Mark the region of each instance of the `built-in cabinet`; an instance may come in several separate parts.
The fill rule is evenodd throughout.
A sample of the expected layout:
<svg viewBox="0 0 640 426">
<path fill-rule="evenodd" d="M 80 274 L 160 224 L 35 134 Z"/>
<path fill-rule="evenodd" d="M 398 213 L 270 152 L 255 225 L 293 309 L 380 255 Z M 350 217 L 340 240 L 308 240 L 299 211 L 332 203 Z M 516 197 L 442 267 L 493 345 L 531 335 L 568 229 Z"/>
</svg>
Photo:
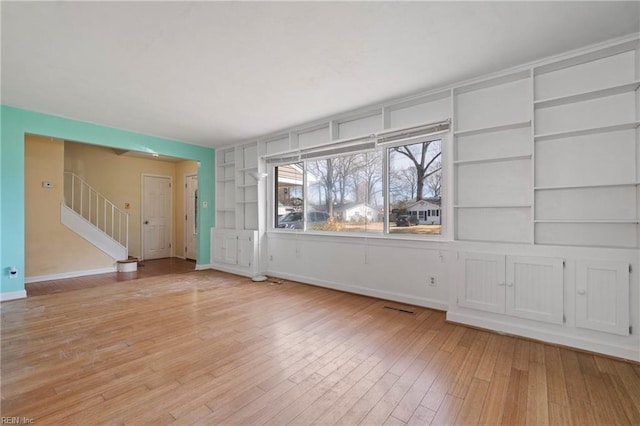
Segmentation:
<svg viewBox="0 0 640 426">
<path fill-rule="evenodd" d="M 458 304 L 465 307 L 509 315 L 517 317 L 559 324 L 563 324 L 563 263 L 562 259 L 535 257 L 507 256 L 482 253 L 458 253 L 459 260 L 457 282 L 459 283 L 458 292 Z"/>
<path fill-rule="evenodd" d="M 211 244 L 212 248 L 211 263 L 213 267 L 247 275 L 252 275 L 257 271 L 259 242 L 258 235 L 259 222 L 258 215 L 259 183 L 257 142 L 234 147 L 224 148 L 217 151 L 216 172 L 216 226 L 211 235 Z"/>
<path fill-rule="evenodd" d="M 216 229 L 232 233 L 218 238 L 214 266 L 225 265 L 241 270 L 240 232 L 257 229 L 262 240 L 261 271 L 356 292 L 444 309 L 449 320 L 640 360 L 637 349 L 640 339 L 629 327 L 640 327 L 640 286 L 636 272 L 630 274 L 628 265 L 640 262 L 640 43 L 636 35 L 547 59 L 499 73 L 330 117 L 267 135 L 245 145 L 217 150 L 216 199 Z M 269 198 L 271 182 L 255 182 L 252 172 L 269 172 L 262 157 L 278 156 L 296 162 L 302 149 L 311 149 L 392 129 L 402 129 L 451 120 L 451 132 L 443 135 L 443 240 L 420 240 L 419 248 L 438 251 L 431 264 L 417 258 L 415 268 L 403 262 L 415 253 L 396 249 L 401 236 L 376 236 L 374 250 L 369 239 L 363 254 L 351 258 L 354 245 L 346 236 L 272 233 L 264 234 L 276 211 Z M 364 265 L 326 268 L 336 263 L 329 255 L 324 263 L 310 243 L 323 242 L 321 255 L 338 253 L 346 246 L 350 247 L 342 257 Z M 372 273 L 369 263 L 373 252 L 377 252 L 385 273 Z M 435 286 L 426 284 L 424 278 L 436 277 Z M 316 254 L 307 257 L 301 246 Z M 397 255 L 402 261 L 391 261 Z"/>
<path fill-rule="evenodd" d="M 514 256 L 494 254 L 462 252 L 458 253 L 456 281 L 458 285 L 457 304 L 462 307 L 548 323 L 561 324 L 565 322 L 565 302 L 564 269 L 565 263 L 562 259 L 531 256 Z M 630 264 L 623 262 L 592 260 L 581 260 L 576 262 L 576 277 L 575 294 L 568 299 L 575 304 L 575 323 L 576 327 L 622 335 L 629 335 L 630 318 L 629 314 L 630 296 L 629 288 Z"/>
<path fill-rule="evenodd" d="M 211 235 L 212 243 L 212 263 L 219 265 L 231 265 L 246 268 L 252 268 L 257 257 L 257 246 L 255 243 L 257 239 L 257 231 L 214 230 Z"/>
<path fill-rule="evenodd" d="M 630 334 L 630 320 L 629 316 L 630 300 L 629 284 L 630 278 L 630 264 L 623 262 L 600 261 L 590 260 L 577 261 L 576 270 L 576 326 L 583 328 L 617 334 L 626 336 Z"/>
</svg>

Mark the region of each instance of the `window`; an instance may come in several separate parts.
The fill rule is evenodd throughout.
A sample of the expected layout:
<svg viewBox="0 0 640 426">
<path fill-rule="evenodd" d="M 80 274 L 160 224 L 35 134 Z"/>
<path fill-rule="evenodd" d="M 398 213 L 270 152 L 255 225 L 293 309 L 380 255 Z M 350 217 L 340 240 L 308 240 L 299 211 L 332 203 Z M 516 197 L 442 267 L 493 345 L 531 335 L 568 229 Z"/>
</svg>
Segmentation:
<svg viewBox="0 0 640 426">
<path fill-rule="evenodd" d="M 299 229 L 303 229 L 303 207 L 304 203 L 303 194 L 303 163 L 299 162 L 291 164 L 275 167 L 275 191 L 276 197 L 275 210 L 275 228 Z"/>
<path fill-rule="evenodd" d="M 427 137 L 424 132 L 416 136 L 409 130 L 392 132 L 379 137 L 373 136 L 347 144 L 337 143 L 323 147 L 301 151 L 284 156 L 268 158 L 267 162 L 278 163 L 275 167 L 275 228 L 317 232 L 437 235 L 442 233 L 441 215 L 442 169 L 442 139 Z"/>
<path fill-rule="evenodd" d="M 437 235 L 441 234 L 440 216 L 436 216 L 432 213 L 441 208 L 442 173 L 441 161 L 442 141 L 438 140 L 430 140 L 388 148 L 389 164 L 388 174 L 389 178 L 389 206 L 392 211 L 397 211 L 399 215 L 408 214 L 413 215 L 418 210 L 418 223 L 414 226 L 407 227 L 405 221 L 389 221 L 389 233 L 416 234 L 428 234 Z"/>
<path fill-rule="evenodd" d="M 364 232 L 382 233 L 384 221 L 384 201 L 382 195 L 382 157 L 379 151 L 346 155 L 317 160 L 306 161 L 307 207 L 310 213 L 309 218 L 314 212 L 323 213 L 314 221 L 309 220 L 306 230 L 323 231 Z"/>
</svg>

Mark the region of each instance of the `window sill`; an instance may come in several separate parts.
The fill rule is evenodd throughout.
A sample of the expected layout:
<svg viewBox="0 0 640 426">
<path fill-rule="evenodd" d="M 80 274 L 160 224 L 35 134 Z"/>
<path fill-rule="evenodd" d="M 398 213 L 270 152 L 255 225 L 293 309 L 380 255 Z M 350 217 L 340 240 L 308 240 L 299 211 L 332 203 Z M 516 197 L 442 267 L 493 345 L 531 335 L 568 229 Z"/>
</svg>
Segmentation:
<svg viewBox="0 0 640 426">
<path fill-rule="evenodd" d="M 270 229 L 266 234 L 300 236 L 324 237 L 339 238 L 350 238 L 361 239 L 399 241 L 432 242 L 430 243 L 451 243 L 453 240 L 441 235 L 434 236 L 428 235 L 421 236 L 417 235 L 382 234 L 376 233 L 346 232 L 318 231 L 306 231 L 275 229 Z"/>
</svg>

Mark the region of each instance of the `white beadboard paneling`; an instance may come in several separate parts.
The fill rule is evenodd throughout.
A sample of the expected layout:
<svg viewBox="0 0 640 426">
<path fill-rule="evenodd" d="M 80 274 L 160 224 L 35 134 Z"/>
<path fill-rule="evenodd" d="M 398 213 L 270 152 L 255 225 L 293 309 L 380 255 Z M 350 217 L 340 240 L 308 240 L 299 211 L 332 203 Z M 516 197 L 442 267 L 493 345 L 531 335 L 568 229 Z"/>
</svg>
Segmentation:
<svg viewBox="0 0 640 426">
<path fill-rule="evenodd" d="M 533 320 L 559 324 L 563 324 L 563 264 L 562 259 L 535 257 L 525 257 L 507 256 L 506 263 L 506 314 Z"/>
<path fill-rule="evenodd" d="M 544 190 L 536 191 L 535 200 L 535 217 L 540 220 L 559 219 L 585 220 L 592 219 L 636 219 L 636 188 L 631 186 L 623 187 L 583 188 Z"/>
<path fill-rule="evenodd" d="M 536 223 L 535 234 L 536 243 L 541 244 L 602 247 L 637 248 L 637 225 L 625 223 Z"/>
<path fill-rule="evenodd" d="M 636 143 L 634 130 L 624 130 L 601 134 L 587 135 L 539 142 L 535 144 L 536 154 L 536 186 L 551 186 L 593 184 L 628 183 L 636 181 L 635 161 Z"/>
<path fill-rule="evenodd" d="M 298 133 L 298 147 L 302 149 L 319 146 L 325 144 L 329 143 L 331 140 L 329 130 L 329 126 L 321 127 L 321 128 L 309 131 Z"/>
<path fill-rule="evenodd" d="M 634 80 L 634 63 L 635 59 L 633 50 L 626 52 L 547 73 L 536 75 L 535 80 L 535 99 L 539 100 L 574 94 L 623 84 Z"/>
<path fill-rule="evenodd" d="M 505 313 L 505 256 L 479 253 L 459 253 L 458 275 L 457 279 L 458 285 L 458 304 L 465 307 L 499 313 Z"/>
<path fill-rule="evenodd" d="M 345 139 L 368 135 L 382 130 L 382 114 L 378 113 L 373 115 L 353 120 L 338 123 L 338 139 Z"/>
<path fill-rule="evenodd" d="M 450 118 L 451 114 L 451 101 L 449 96 L 444 98 L 409 106 L 403 108 L 391 109 L 389 113 L 389 128 L 398 128 L 409 127 L 425 123 L 436 122 Z"/>
<path fill-rule="evenodd" d="M 530 140 L 531 130 L 528 126 L 514 129 L 456 137 L 456 160 L 469 160 L 510 156 L 527 155 L 531 153 L 531 144 Z"/>
<path fill-rule="evenodd" d="M 576 266 L 576 325 L 579 327 L 623 335 L 628 335 L 630 322 L 629 313 L 629 264 L 622 262 L 600 261 L 583 260 L 578 262 Z"/>
<path fill-rule="evenodd" d="M 463 93 L 456 95 L 457 128 L 455 130 L 466 130 L 526 121 L 531 119 L 531 99 L 529 89 L 530 79 L 521 79 L 507 83 Z"/>
<path fill-rule="evenodd" d="M 519 242 L 526 243 L 530 242 L 530 229 L 532 217 L 530 208 L 457 208 L 458 226 L 458 240 L 481 241 L 510 242 Z"/>
<path fill-rule="evenodd" d="M 457 166 L 457 190 L 457 204 L 464 205 L 479 205 L 488 204 L 492 205 L 503 204 L 516 204 L 520 205 L 531 204 L 532 193 L 531 176 L 531 159 L 474 164 L 461 164 Z"/>
</svg>

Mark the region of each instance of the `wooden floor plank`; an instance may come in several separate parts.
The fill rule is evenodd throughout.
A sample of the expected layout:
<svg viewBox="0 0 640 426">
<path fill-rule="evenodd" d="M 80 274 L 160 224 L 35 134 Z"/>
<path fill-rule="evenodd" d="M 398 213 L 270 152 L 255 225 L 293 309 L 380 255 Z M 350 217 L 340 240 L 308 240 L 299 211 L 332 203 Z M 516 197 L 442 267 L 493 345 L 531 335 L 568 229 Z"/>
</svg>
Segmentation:
<svg viewBox="0 0 640 426">
<path fill-rule="evenodd" d="M 122 281 L 106 276 L 74 278 L 68 281 L 42 284 L 37 288 L 50 293 L 2 303 L 1 364 L 2 415 L 33 418 L 36 424 L 296 424 L 502 424 L 509 425 L 532 424 L 640 424 L 640 370 L 639 365 L 523 339 L 491 333 L 446 322 L 443 312 L 412 306 L 413 315 L 383 308 L 391 302 L 285 281 L 280 285 L 253 282 L 246 278 L 215 271 L 172 271 L 168 274 Z"/>
</svg>

